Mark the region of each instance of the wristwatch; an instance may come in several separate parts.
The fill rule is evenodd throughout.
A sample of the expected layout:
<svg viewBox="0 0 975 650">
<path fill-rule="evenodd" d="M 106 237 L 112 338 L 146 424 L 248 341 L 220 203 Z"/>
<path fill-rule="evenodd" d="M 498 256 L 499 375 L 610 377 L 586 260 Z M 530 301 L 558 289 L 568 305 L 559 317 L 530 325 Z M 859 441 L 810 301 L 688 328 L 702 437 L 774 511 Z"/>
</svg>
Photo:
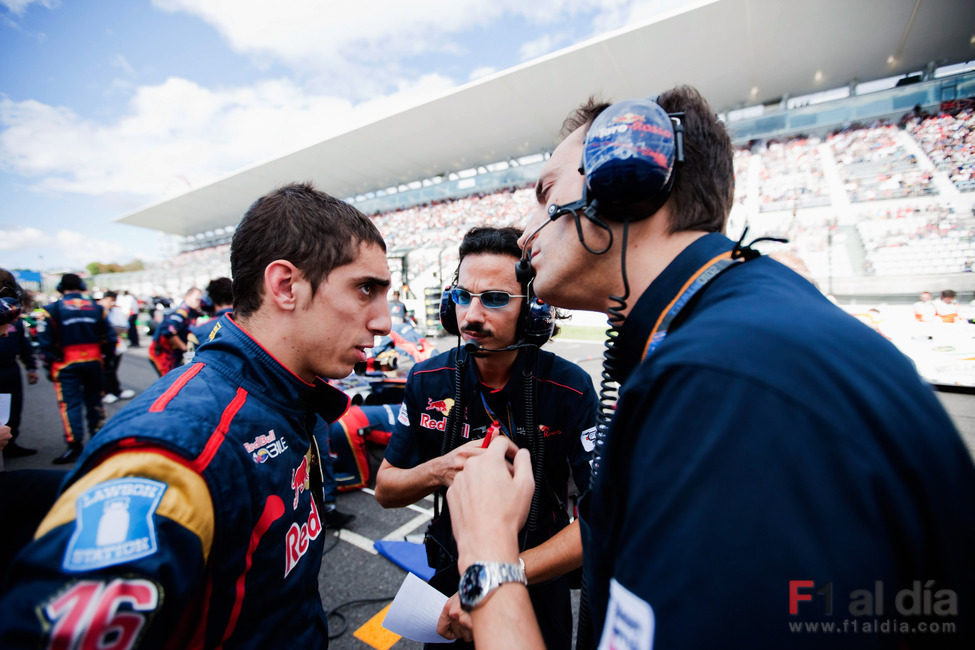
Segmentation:
<svg viewBox="0 0 975 650">
<path fill-rule="evenodd" d="M 523 564 L 490 562 L 471 564 L 460 578 L 458 589 L 461 606 L 466 611 L 470 611 L 482 603 L 493 590 L 507 582 L 519 582 L 527 586 L 527 580 Z"/>
</svg>

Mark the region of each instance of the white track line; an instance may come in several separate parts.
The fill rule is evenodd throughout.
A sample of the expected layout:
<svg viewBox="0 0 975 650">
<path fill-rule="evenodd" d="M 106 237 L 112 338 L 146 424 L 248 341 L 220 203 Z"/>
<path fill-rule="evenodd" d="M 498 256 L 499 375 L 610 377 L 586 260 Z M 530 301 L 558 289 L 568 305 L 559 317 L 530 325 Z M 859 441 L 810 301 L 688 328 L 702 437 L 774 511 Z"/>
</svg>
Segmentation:
<svg viewBox="0 0 975 650">
<path fill-rule="evenodd" d="M 406 535 L 431 519 L 432 519 L 432 512 L 425 512 L 420 514 L 391 532 L 382 539 L 387 540 L 393 540 L 402 541 Z"/>
<path fill-rule="evenodd" d="M 373 541 L 363 536 L 346 529 L 340 529 L 337 534 L 340 540 L 344 541 L 372 554 L 378 554 L 373 545 Z"/>
<path fill-rule="evenodd" d="M 424 508 L 414 504 L 411 504 L 405 507 L 420 513 L 415 517 L 386 535 L 383 540 L 403 540 L 406 535 L 433 517 L 433 510 Z M 339 539 L 372 554 L 378 554 L 374 547 L 374 542 L 369 538 L 346 529 L 341 529 L 336 533 Z M 362 491 L 374 496 L 374 491 L 368 488 L 362 488 Z"/>
</svg>

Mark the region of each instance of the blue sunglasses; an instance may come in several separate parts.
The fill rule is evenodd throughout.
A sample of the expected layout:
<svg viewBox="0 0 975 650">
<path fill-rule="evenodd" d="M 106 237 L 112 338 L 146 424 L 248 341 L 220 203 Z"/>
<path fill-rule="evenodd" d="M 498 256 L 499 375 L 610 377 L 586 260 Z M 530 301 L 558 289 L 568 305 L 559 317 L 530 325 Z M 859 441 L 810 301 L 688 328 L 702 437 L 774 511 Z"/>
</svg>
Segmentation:
<svg viewBox="0 0 975 650">
<path fill-rule="evenodd" d="M 511 294 L 507 292 L 498 290 L 493 290 L 480 293 L 473 293 L 463 288 L 455 287 L 450 290 L 451 299 L 456 305 L 465 306 L 469 306 L 475 297 L 479 299 L 484 307 L 493 309 L 502 308 L 508 305 L 511 298 L 524 298 L 528 296 L 517 294 Z"/>
</svg>

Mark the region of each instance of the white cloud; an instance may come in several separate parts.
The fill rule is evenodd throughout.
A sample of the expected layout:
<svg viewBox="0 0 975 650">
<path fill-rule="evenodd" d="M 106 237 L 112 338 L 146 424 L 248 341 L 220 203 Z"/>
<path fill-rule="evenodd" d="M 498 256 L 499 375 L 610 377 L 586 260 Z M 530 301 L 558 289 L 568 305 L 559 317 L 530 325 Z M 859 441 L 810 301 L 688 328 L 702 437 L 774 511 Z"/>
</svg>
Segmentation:
<svg viewBox="0 0 975 650">
<path fill-rule="evenodd" d="M 4 6 L 12 13 L 19 16 L 23 14 L 28 6 L 34 3 L 37 3 L 44 7 L 51 9 L 59 5 L 59 0 L 0 0 L 0 5 Z"/>
<path fill-rule="evenodd" d="M 48 238 L 43 232 L 35 228 L 27 227 L 9 228 L 11 227 L 0 227 L 0 251 L 16 251 L 25 248 L 39 247 L 45 245 Z"/>
<path fill-rule="evenodd" d="M 139 87 L 133 94 L 126 113 L 114 123 L 100 124 L 83 118 L 67 108 L 47 105 L 34 100 L 16 101 L 0 96 L 0 169 L 36 180 L 33 189 L 99 195 L 118 193 L 157 199 L 203 185 L 231 172 L 266 161 L 415 104 L 452 88 L 452 81 L 436 75 L 427 75 L 411 83 L 399 82 L 393 93 L 357 104 L 341 98 L 306 91 L 290 80 L 266 80 L 251 86 L 210 90 L 182 78 L 171 78 L 159 85 Z"/>
<path fill-rule="evenodd" d="M 544 34 L 540 38 L 524 43 L 519 50 L 520 59 L 525 62 L 556 50 L 564 41 L 564 37 L 553 34 Z"/>
<path fill-rule="evenodd" d="M 266 2 L 253 0 L 152 0 L 156 6 L 165 10 L 191 13 L 213 25 L 236 51 L 281 62 L 316 76 L 349 80 L 365 74 L 380 76 L 387 74 L 395 61 L 425 53 L 449 53 L 464 45 L 452 41 L 459 32 L 495 26 L 502 20 L 519 17 L 541 26 L 594 8 L 593 0 L 560 0 L 556 2 L 534 3 L 521 0 L 417 0 L 413 2 L 398 0 L 377 0 L 353 3 L 324 3 L 317 0 L 280 0 L 270 11 Z M 616 5 L 625 0 L 601 0 Z"/>
<path fill-rule="evenodd" d="M 61 229 L 52 235 L 31 227 L 0 227 L 0 251 L 13 252 L 35 249 L 42 252 L 43 258 L 52 261 L 57 260 L 58 265 L 80 268 L 94 260 L 109 261 L 131 258 L 131 252 L 120 244 L 96 238 L 89 235 L 65 229 Z"/>
<path fill-rule="evenodd" d="M 30 179 L 34 189 L 104 196 L 116 194 L 156 200 L 197 187 L 244 167 L 255 165 L 424 101 L 451 89 L 457 81 L 435 74 L 399 74 L 398 60 L 404 55 L 434 48 L 445 51 L 464 45 L 450 42 L 450 35 L 517 15 L 540 25 L 583 11 L 612 16 L 617 24 L 649 5 L 670 6 L 679 0 L 660 0 L 650 3 L 621 0 L 563 0 L 552 3 L 526 3 L 521 0 L 425 0 L 413 3 L 385 0 L 368 3 L 321 3 L 315 0 L 283 0 L 271 12 L 265 2 L 237 0 L 153 0 L 165 10 L 193 12 L 214 25 L 237 49 L 290 63 L 295 62 L 352 73 L 336 85 L 326 80 L 267 79 L 248 86 L 207 89 L 192 81 L 173 77 L 158 85 L 130 88 L 120 80 L 112 89 L 130 98 L 122 117 L 108 124 L 82 117 L 68 107 L 48 105 L 35 100 L 16 101 L 0 94 L 0 169 Z M 529 57 L 558 48 L 565 37 L 545 36 L 523 46 L 521 55 Z M 132 70 L 127 60 L 119 54 L 111 62 L 127 73 Z M 472 80 L 495 71 L 485 65 L 469 73 Z M 0 0 L 8 6 L 26 7 L 22 0 Z M 355 85 L 351 93 L 343 84 Z"/>
</svg>

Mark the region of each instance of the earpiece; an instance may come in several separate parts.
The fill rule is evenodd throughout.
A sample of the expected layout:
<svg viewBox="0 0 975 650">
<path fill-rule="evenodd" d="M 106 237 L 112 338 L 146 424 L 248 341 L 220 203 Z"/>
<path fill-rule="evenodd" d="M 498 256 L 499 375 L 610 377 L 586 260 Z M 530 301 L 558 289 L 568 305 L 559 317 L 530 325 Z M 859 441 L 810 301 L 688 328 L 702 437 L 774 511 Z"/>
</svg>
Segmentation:
<svg viewBox="0 0 975 650">
<path fill-rule="evenodd" d="M 580 212 L 595 220 L 597 210 L 600 217 L 615 221 L 636 221 L 650 217 L 664 204 L 669 196 L 679 167 L 684 161 L 682 114 L 669 114 L 652 99 L 635 99 L 618 102 L 608 107 L 595 118 L 588 131 L 584 143 L 581 170 L 585 177 L 584 195 L 581 200 L 561 206 L 549 206 L 550 215 L 558 216 L 570 212 Z"/>
</svg>

